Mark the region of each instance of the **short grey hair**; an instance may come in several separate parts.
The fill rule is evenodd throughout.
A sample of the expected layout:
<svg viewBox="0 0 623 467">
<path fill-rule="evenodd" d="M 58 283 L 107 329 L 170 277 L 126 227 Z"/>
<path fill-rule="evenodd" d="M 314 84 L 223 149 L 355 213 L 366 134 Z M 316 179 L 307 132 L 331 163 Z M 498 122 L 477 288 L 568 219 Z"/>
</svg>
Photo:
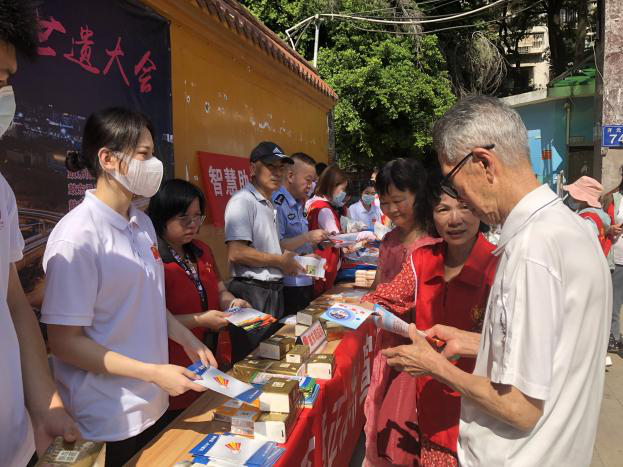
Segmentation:
<svg viewBox="0 0 623 467">
<path fill-rule="evenodd" d="M 441 117 L 435 124 L 433 128 L 433 144 L 437 154 L 450 164 L 456 164 L 473 149 L 491 144 L 496 145 L 493 151 L 501 162 L 506 165 L 513 166 L 523 162 L 530 162 L 530 157 L 527 130 L 519 114 L 509 106 L 496 98 L 482 95 L 473 95 L 460 100 Z"/>
</svg>

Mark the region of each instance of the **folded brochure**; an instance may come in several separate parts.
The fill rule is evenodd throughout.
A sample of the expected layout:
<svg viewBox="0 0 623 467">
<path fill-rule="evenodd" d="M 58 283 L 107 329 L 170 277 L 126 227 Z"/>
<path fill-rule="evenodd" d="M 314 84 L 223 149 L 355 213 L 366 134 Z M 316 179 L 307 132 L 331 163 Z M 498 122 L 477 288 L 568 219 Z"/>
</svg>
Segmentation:
<svg viewBox="0 0 623 467">
<path fill-rule="evenodd" d="M 223 435 L 209 434 L 189 452 L 194 456 L 195 463 L 206 464 L 211 460 L 218 461 L 222 461 L 239 465 L 256 466 L 273 465 L 286 449 L 277 447 L 276 443 L 256 440 L 230 435 Z"/>
<path fill-rule="evenodd" d="M 356 329 L 369 317 L 372 312 L 373 311 L 356 305 L 341 303 L 335 303 L 322 314 L 321 317 L 328 321 L 334 322 L 342 326 L 347 327 L 352 329 Z"/>
<path fill-rule="evenodd" d="M 352 246 L 357 243 L 358 233 L 347 233 L 341 234 L 333 235 L 329 237 L 330 241 L 333 242 L 334 246 L 339 248 Z"/>
<path fill-rule="evenodd" d="M 325 270 L 326 258 L 316 258 L 312 256 L 295 256 L 294 259 L 305 269 L 305 273 L 300 275 L 313 277 L 318 278 L 325 278 Z"/>
<path fill-rule="evenodd" d="M 249 330 L 268 325 L 276 321 L 276 319 L 270 315 L 251 308 L 245 308 L 233 307 L 226 311 L 230 314 L 226 319 L 235 326 L 240 327 L 246 330 Z"/>
<path fill-rule="evenodd" d="M 251 385 L 243 382 L 213 367 L 207 367 L 200 362 L 197 362 L 187 368 L 203 379 L 193 381 L 196 383 L 214 391 L 249 404 L 255 401 L 259 396 L 261 391 L 255 388 Z"/>
</svg>

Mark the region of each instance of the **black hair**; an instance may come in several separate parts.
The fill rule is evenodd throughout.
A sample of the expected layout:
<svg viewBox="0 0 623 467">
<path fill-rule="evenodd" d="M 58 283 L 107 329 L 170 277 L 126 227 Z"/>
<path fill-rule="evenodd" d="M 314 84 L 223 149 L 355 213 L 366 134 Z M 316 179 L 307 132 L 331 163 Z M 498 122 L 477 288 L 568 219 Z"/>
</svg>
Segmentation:
<svg viewBox="0 0 623 467">
<path fill-rule="evenodd" d="M 309 155 L 302 152 L 298 152 L 293 154 L 289 157 L 294 161 L 298 161 L 304 163 L 313 167 L 316 167 L 316 161 L 310 156 Z"/>
<path fill-rule="evenodd" d="M 146 127 L 154 138 L 154 130 L 151 122 L 144 114 L 121 107 L 112 107 L 94 113 L 89 116 L 84 127 L 81 152 L 68 151 L 65 163 L 68 170 L 73 172 L 86 168 L 94 178 L 98 178 L 102 171 L 101 165 L 99 164 L 98 153 L 100 149 L 105 147 L 112 151 L 125 152 L 133 152 L 137 146 L 142 132 Z"/>
<path fill-rule="evenodd" d="M 376 191 L 376 182 L 371 180 L 367 180 L 363 182 L 362 182 L 360 186 L 360 193 L 361 193 L 365 190 L 370 187 L 374 187 Z"/>
<path fill-rule="evenodd" d="M 13 45 L 18 53 L 20 53 L 30 58 L 35 58 L 37 51 L 37 34 L 38 22 L 34 2 L 27 0 L 0 0 L 0 40 Z"/>
<path fill-rule="evenodd" d="M 423 231 L 429 231 L 432 221 L 432 209 L 427 191 L 427 173 L 422 164 L 418 159 L 397 158 L 388 162 L 382 166 L 377 175 L 375 184 L 377 193 L 382 196 L 387 195 L 391 184 L 401 191 L 408 191 L 414 195 L 415 199 L 413 208 L 414 210 L 414 222 L 416 227 Z"/>
<path fill-rule="evenodd" d="M 205 197 L 201 190 L 193 184 L 187 181 L 180 179 L 169 179 L 161 184 L 159 191 L 151 198 L 148 207 L 146 211 L 151 219 L 157 234 L 162 237 L 166 228 L 166 224 L 171 218 L 184 213 L 195 199 L 198 199 L 200 207 L 201 215 L 205 215 Z"/>
<path fill-rule="evenodd" d="M 326 163 L 320 162 L 315 165 L 315 167 L 317 176 L 320 177 L 324 171 L 328 166 Z"/>
<path fill-rule="evenodd" d="M 443 177 L 441 170 L 437 164 L 436 166 L 432 167 L 428 174 L 427 184 L 428 202 L 431 207 L 431 220 L 429 232 L 432 236 L 440 237 L 436 229 L 432 220 L 432 212 L 437 205 L 441 200 L 442 193 L 441 184 Z M 480 221 L 479 226 L 479 232 L 485 233 L 489 232 L 490 228 L 488 225 Z"/>
</svg>

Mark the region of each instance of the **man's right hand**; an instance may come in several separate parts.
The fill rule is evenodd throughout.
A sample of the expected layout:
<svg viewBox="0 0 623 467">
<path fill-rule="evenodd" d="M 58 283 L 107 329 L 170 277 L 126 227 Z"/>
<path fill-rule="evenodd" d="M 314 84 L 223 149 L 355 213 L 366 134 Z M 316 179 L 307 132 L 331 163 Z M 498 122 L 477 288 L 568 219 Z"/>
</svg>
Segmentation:
<svg viewBox="0 0 623 467">
<path fill-rule="evenodd" d="M 207 388 L 194 383 L 193 380 L 200 379 L 195 373 L 181 366 L 168 364 L 157 364 L 153 366 L 151 374 L 151 381 L 159 386 L 171 396 L 177 396 L 182 394 L 189 390 L 193 390 L 199 392 L 204 392 Z"/>
<path fill-rule="evenodd" d="M 305 269 L 293 258 L 297 255 L 295 252 L 287 251 L 287 250 L 281 255 L 281 259 L 279 268 L 285 275 L 289 276 L 303 274 L 305 273 Z"/>
<path fill-rule="evenodd" d="M 454 327 L 437 324 L 425 331 L 425 334 L 430 337 L 436 337 L 446 342 L 446 346 L 441 354 L 448 358 L 457 356 L 468 357 L 475 357 L 478 353 L 480 342 L 480 335 L 475 333 L 458 329 Z"/>
<path fill-rule="evenodd" d="M 325 241 L 329 239 L 329 233 L 322 229 L 315 229 L 317 230 L 312 230 L 307 233 L 307 242 L 316 245 Z"/>
<path fill-rule="evenodd" d="M 203 327 L 207 328 L 216 332 L 230 323 L 225 319 L 231 315 L 231 313 L 224 312 L 217 310 L 209 310 L 202 313 L 199 313 L 196 318 L 198 324 Z"/>
</svg>

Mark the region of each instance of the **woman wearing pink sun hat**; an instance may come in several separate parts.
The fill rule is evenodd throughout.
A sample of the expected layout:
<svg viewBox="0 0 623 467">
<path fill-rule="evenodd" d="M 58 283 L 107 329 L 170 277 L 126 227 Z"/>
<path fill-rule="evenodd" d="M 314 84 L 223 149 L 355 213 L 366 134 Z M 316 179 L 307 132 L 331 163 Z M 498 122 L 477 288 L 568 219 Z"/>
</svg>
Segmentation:
<svg viewBox="0 0 623 467">
<path fill-rule="evenodd" d="M 565 204 L 571 209 L 585 219 L 591 225 L 597 236 L 606 257 L 610 246 L 606 236 L 610 226 L 610 219 L 607 213 L 603 211 L 600 199 L 603 189 L 602 185 L 596 180 L 587 176 L 583 176 L 571 184 L 563 186 L 563 189 L 568 192 L 568 196 L 565 200 Z"/>
</svg>

